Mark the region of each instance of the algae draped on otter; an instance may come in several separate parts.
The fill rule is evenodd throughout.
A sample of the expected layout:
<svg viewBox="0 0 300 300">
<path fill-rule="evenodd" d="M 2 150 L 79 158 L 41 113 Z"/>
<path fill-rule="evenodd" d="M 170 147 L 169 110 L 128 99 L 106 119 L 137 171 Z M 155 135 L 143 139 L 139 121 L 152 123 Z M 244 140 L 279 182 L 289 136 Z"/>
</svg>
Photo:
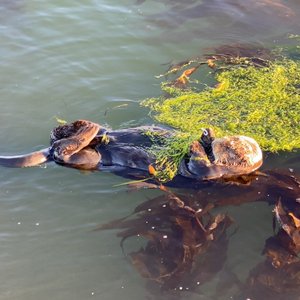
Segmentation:
<svg viewBox="0 0 300 300">
<path fill-rule="evenodd" d="M 249 136 L 257 140 L 263 150 L 270 151 L 291 150 L 300 147 L 300 62 L 283 57 L 272 60 L 265 60 L 258 66 L 251 62 L 251 58 L 240 58 L 237 63 L 226 66 L 223 61 L 220 69 L 213 64 L 214 72 L 208 72 L 210 69 L 201 62 L 197 67 L 207 72 L 210 77 L 210 85 L 196 82 L 192 86 L 183 86 L 182 78 L 186 71 L 177 80 L 162 83 L 162 90 L 167 96 L 143 100 L 142 105 L 150 108 L 151 115 L 159 122 L 173 127 L 187 135 L 200 138 L 202 128 L 211 127 L 216 131 L 218 136 L 233 135 L 244 135 Z M 162 154 L 168 156 L 168 149 L 172 152 L 172 146 L 169 142 L 168 148 L 162 152 L 157 162 L 163 171 Z M 176 147 L 179 156 L 186 152 L 188 148 L 186 144 L 181 151 Z M 190 139 L 185 138 L 186 143 L 190 142 Z M 211 59 L 207 64 L 211 64 Z"/>
<path fill-rule="evenodd" d="M 156 161 L 155 166 L 152 166 L 154 170 L 152 175 L 161 182 L 165 182 L 170 180 L 176 176 L 179 164 L 187 154 L 189 150 L 189 147 L 194 140 L 200 138 L 196 135 L 192 135 L 185 133 L 180 132 L 176 132 L 173 136 L 165 137 L 161 137 L 161 141 L 160 144 L 154 144 L 148 151 L 156 157 Z"/>
</svg>

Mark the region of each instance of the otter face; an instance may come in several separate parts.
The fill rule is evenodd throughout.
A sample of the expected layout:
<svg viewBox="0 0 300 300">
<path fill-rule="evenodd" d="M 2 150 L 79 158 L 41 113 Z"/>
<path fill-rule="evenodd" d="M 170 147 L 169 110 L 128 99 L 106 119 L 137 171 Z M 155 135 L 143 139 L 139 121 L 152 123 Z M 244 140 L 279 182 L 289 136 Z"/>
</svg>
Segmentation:
<svg viewBox="0 0 300 300">
<path fill-rule="evenodd" d="M 215 135 L 213 129 L 209 128 L 205 129 L 204 129 L 200 139 L 201 143 L 202 144 L 204 148 L 211 146 L 211 145 L 215 138 Z"/>
</svg>

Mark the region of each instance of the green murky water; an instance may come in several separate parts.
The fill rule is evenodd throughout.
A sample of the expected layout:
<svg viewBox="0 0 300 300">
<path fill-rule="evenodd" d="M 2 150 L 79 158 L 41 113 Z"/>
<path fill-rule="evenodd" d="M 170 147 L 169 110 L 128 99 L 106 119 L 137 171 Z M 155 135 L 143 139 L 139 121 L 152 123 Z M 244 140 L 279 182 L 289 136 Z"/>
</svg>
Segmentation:
<svg viewBox="0 0 300 300">
<path fill-rule="evenodd" d="M 226 43 L 241 42 L 255 42 L 270 47 L 283 44 L 286 33 L 300 33 L 299 22 L 300 6 L 297 0 L 283 1 L 289 9 L 276 2 L 271 8 L 263 1 L 224 0 L 212 1 L 161 1 L 109 0 L 61 1 L 8 0 L 0 2 L 0 105 L 0 154 L 22 153 L 48 146 L 49 132 L 56 124 L 55 117 L 70 121 L 80 118 L 87 119 L 116 128 L 121 128 L 152 123 L 147 110 L 139 107 L 139 100 L 160 94 L 159 81 L 154 76 L 165 71 L 163 64 L 203 53 L 207 48 Z M 23 169 L 0 169 L 0 299 L 28 300 L 43 299 L 69 300 L 94 299 L 108 300 L 117 299 L 156 299 L 146 288 L 145 282 L 123 256 L 114 231 L 94 232 L 98 224 L 127 215 L 139 204 L 154 193 L 142 191 L 128 194 L 125 187 L 113 187 L 125 180 L 109 173 L 85 173 L 51 164 L 39 168 Z M 244 279 L 249 269 L 262 259 L 260 254 L 264 241 L 272 232 L 272 217 L 271 208 L 264 204 L 248 204 L 242 207 L 228 208 L 241 228 L 237 236 L 232 237 L 228 265 Z M 295 154 L 280 154 L 267 158 L 266 167 L 275 167 L 300 169 L 299 159 L 288 165 L 286 161 Z M 189 299 L 212 299 L 212 286 L 208 285 L 197 295 L 189 295 Z"/>
</svg>

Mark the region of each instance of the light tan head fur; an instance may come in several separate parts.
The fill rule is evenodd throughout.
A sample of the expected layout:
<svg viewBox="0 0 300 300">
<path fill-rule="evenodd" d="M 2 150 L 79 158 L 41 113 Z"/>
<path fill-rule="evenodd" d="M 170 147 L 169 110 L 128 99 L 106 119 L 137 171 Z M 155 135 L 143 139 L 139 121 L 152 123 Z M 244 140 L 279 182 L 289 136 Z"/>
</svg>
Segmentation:
<svg viewBox="0 0 300 300">
<path fill-rule="evenodd" d="M 253 139 L 249 137 L 243 136 L 231 136 L 233 137 L 216 138 L 212 143 L 212 148 L 215 160 L 214 164 L 218 165 L 235 166 L 246 167 L 250 167 L 258 165 L 260 166 L 262 162 L 262 152 L 257 142 Z"/>
</svg>

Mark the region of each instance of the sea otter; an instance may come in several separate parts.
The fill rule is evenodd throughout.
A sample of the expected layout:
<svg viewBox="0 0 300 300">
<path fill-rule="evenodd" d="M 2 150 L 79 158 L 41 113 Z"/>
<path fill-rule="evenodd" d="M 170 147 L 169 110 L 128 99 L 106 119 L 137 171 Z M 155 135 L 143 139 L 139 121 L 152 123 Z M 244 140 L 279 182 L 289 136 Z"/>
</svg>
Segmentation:
<svg viewBox="0 0 300 300">
<path fill-rule="evenodd" d="M 206 179 L 225 178 L 230 178 L 251 173 L 258 169 L 262 165 L 263 159 L 262 152 L 257 142 L 252 138 L 240 135 L 236 136 L 229 136 L 221 138 L 215 138 L 212 128 L 204 129 L 204 130 L 199 141 L 194 141 L 190 147 L 190 152 L 186 160 L 180 164 L 180 173 L 186 177 L 197 179 L 200 178 Z"/>
<path fill-rule="evenodd" d="M 130 170 L 131 174 L 148 175 L 149 165 L 155 164 L 155 156 L 149 152 L 149 148 L 155 143 L 160 143 L 160 136 L 167 137 L 173 135 L 172 131 L 156 126 L 144 126 L 120 130 L 109 130 L 93 122 L 84 120 L 78 120 L 72 123 L 59 126 L 53 129 L 50 136 L 50 147 L 39 151 L 17 156 L 0 156 L 0 165 L 8 167 L 32 167 L 50 161 L 54 161 L 59 164 L 80 169 L 122 171 Z M 215 137 L 212 129 L 204 129 L 199 141 L 192 142 L 189 152 L 178 168 L 178 176 L 202 180 L 243 175 L 251 173 L 260 167 L 262 163 L 262 152 L 257 142 L 253 138 L 242 136 L 236 136 L 220 138 Z"/>
</svg>

